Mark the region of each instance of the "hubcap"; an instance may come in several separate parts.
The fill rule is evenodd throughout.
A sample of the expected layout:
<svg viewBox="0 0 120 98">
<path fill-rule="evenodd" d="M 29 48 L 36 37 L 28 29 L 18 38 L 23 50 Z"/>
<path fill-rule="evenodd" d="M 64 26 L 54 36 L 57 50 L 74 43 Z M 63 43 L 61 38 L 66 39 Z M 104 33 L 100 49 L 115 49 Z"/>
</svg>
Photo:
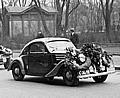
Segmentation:
<svg viewBox="0 0 120 98">
<path fill-rule="evenodd" d="M 14 71 L 16 75 L 19 75 L 20 71 L 19 68 L 15 68 L 15 71 Z"/>
<path fill-rule="evenodd" d="M 67 71 L 69 72 L 66 72 L 66 76 L 68 80 L 71 80 L 72 79 L 72 75 L 71 71 Z"/>
</svg>

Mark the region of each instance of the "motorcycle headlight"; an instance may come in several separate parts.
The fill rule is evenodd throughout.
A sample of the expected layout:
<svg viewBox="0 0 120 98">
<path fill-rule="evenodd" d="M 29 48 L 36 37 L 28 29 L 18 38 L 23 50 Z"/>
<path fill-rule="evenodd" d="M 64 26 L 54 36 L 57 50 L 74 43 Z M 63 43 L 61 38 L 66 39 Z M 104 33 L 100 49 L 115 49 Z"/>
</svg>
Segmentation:
<svg viewBox="0 0 120 98">
<path fill-rule="evenodd" d="M 78 56 L 80 61 L 83 62 L 85 62 L 85 56 L 83 54 L 79 54 Z"/>
</svg>

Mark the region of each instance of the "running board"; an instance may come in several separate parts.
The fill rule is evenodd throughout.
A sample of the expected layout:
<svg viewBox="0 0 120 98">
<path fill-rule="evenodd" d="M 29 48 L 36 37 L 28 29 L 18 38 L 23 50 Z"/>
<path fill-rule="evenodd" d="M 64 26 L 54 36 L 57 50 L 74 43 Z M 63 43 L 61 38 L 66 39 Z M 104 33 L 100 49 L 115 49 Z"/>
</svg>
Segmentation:
<svg viewBox="0 0 120 98">
<path fill-rule="evenodd" d="M 80 75 L 76 77 L 79 79 L 84 79 L 94 77 L 99 76 L 106 75 L 110 74 L 115 73 L 115 70 L 106 72 L 91 74 L 85 75 Z"/>
</svg>

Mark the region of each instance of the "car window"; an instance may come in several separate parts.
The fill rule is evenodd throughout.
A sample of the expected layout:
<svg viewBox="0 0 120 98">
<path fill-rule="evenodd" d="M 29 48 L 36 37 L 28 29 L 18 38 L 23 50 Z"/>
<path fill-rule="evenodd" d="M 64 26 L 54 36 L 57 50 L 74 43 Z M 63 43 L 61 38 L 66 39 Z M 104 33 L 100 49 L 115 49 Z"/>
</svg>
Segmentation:
<svg viewBox="0 0 120 98">
<path fill-rule="evenodd" d="M 22 55 L 27 55 L 29 52 L 29 47 L 25 47 L 21 54 Z"/>
<path fill-rule="evenodd" d="M 75 48 L 75 47 L 72 42 L 68 41 L 63 41 L 65 40 L 61 41 L 53 41 L 49 42 L 46 44 L 48 48 L 48 49 L 50 52 L 61 51 L 65 51 L 67 49 L 65 48 L 72 47 L 70 48 Z"/>
<path fill-rule="evenodd" d="M 30 48 L 30 52 L 46 52 L 46 50 L 44 44 L 40 43 L 36 43 L 32 44 Z"/>
</svg>

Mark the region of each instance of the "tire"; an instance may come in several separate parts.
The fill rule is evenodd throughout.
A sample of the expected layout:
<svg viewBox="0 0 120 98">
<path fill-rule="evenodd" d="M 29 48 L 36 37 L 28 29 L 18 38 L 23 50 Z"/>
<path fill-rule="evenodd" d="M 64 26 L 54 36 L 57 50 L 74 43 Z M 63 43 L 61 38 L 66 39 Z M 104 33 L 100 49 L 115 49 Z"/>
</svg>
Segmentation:
<svg viewBox="0 0 120 98">
<path fill-rule="evenodd" d="M 7 61 L 4 63 L 4 68 L 7 69 L 10 63 L 10 58 L 6 58 Z"/>
<path fill-rule="evenodd" d="M 47 79 L 46 77 L 47 81 L 53 81 L 54 79 L 54 77 L 47 77 Z"/>
<path fill-rule="evenodd" d="M 19 63 L 14 63 L 13 67 L 12 68 L 12 73 L 14 80 L 18 81 L 22 81 L 23 80 L 25 75 L 23 75 L 19 66 Z"/>
<path fill-rule="evenodd" d="M 93 77 L 93 80 L 97 83 L 101 83 L 105 81 L 107 79 L 108 75 L 101 75 L 103 76 L 99 76 Z"/>
<path fill-rule="evenodd" d="M 71 86 L 77 86 L 79 83 L 79 78 L 78 80 L 74 72 L 68 68 L 64 68 L 66 69 L 63 69 L 63 79 L 66 85 Z"/>
<path fill-rule="evenodd" d="M 7 62 L 4 63 L 4 68 L 7 69 L 8 67 Z"/>
</svg>

